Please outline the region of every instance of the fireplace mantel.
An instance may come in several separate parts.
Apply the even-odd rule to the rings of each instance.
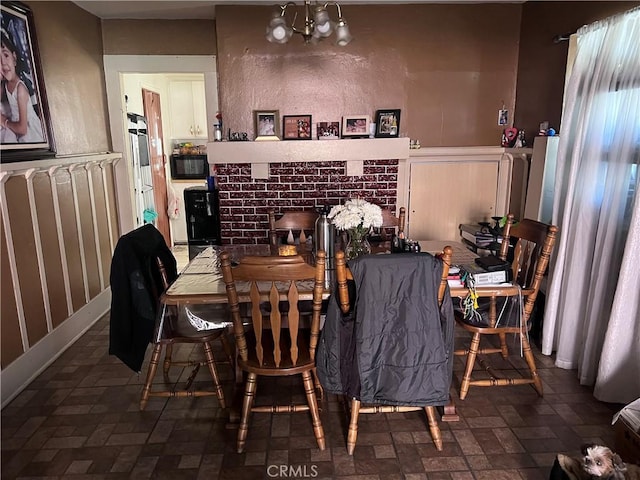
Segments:
[[[227,141],[207,143],[208,160],[210,164],[223,163],[249,163],[253,164],[264,163],[338,161],[353,161],[395,159],[407,159],[409,155],[409,138],[376,138],[370,139],[311,140],[285,141],[265,141],[235,142]]]

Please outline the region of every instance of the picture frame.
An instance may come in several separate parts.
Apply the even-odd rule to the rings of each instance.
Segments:
[[[2,31],[2,51],[14,59],[13,72],[4,75],[0,89],[2,96],[0,127],[0,163],[7,163],[49,158],[56,154],[46,93],[35,29],[35,25],[31,9],[21,2],[11,1],[3,1],[0,5],[0,20]],[[27,98],[26,109],[27,122],[20,122],[19,114],[15,111],[19,108],[20,98]],[[21,91],[27,93],[27,97],[21,94]]]
[[[283,130],[282,136],[283,140],[312,140],[312,115],[283,115]]]
[[[375,138],[395,138],[399,136],[400,118],[401,110],[399,109],[376,110],[376,121]]]
[[[254,118],[255,137],[255,141],[280,140],[280,125],[279,110],[254,110],[253,114]]]
[[[320,140],[334,140],[340,138],[340,121],[334,121],[332,122],[321,122],[317,123],[316,128],[317,138]]]
[[[370,119],[369,115],[350,115],[348,116],[343,116],[342,123],[342,138],[365,138],[369,137],[369,129]]]

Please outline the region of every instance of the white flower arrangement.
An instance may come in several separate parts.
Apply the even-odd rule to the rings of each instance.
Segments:
[[[327,216],[332,220],[333,224],[338,230],[365,229],[368,231],[372,228],[376,228],[381,227],[383,221],[381,207],[361,199],[349,199],[342,205],[337,205],[332,208]]]

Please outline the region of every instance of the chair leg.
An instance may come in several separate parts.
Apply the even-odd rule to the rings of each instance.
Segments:
[[[350,410],[351,410],[350,421],[348,429],[347,444],[347,450],[349,455],[353,455],[355,448],[357,439],[358,427],[358,420],[361,402],[353,397]]]
[[[321,384],[317,375],[317,371],[315,367],[312,370],[314,384],[317,397],[320,401],[324,401],[324,390]]]
[[[169,371],[171,364],[172,357],[173,345],[169,343],[169,344],[166,345],[164,362],[163,365],[163,371],[165,382],[168,383],[170,382],[169,377]]]
[[[474,333],[470,344],[469,351],[467,355],[467,360],[465,370],[461,384],[460,395],[461,400],[464,400],[468,392],[471,380],[471,375],[477,355],[479,345],[480,341],[480,333]]]
[[[321,422],[313,380],[310,371],[306,371],[302,372],[303,382],[308,405],[312,418],[313,428],[317,443],[320,450],[325,450],[325,439],[323,427]]]
[[[145,409],[150,393],[152,382],[157,370],[162,349],[162,344],[156,343],[154,347],[150,361],[147,374],[146,381],[142,393],[139,407],[141,411]]]
[[[224,393],[221,386],[219,377],[217,372],[215,360],[211,346],[208,342],[204,342],[203,345],[206,361],[208,367],[213,381],[215,391],[221,408],[226,408]]]
[[[542,382],[538,374],[534,356],[530,346],[530,344],[525,333],[520,334],[522,340],[523,354],[529,368],[533,382],[533,386],[540,397],[544,396],[543,395],[543,387]]]
[[[499,333],[500,345],[502,358],[506,360],[507,359],[509,354],[508,352],[508,348],[506,340],[506,334],[504,333]]]
[[[225,333],[224,333],[219,337],[226,357],[233,371],[234,369],[235,372],[232,350],[228,340]]]
[[[433,405],[424,407],[427,416],[428,422],[429,427],[432,438],[436,448],[439,452],[443,450],[443,445],[440,428],[437,420],[436,409]]]
[[[245,445],[248,431],[248,424],[252,406],[254,401],[257,387],[257,375],[254,373],[249,373],[246,382],[242,408],[240,424],[238,429],[237,446],[237,452],[242,453]]]

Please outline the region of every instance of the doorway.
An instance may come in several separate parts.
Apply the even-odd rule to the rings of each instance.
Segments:
[[[216,57],[208,55],[180,56],[150,55],[104,55],[104,63],[106,87],[113,151],[123,153],[123,160],[115,164],[115,176],[120,234],[126,233],[135,228],[135,212],[133,198],[133,176],[132,169],[127,160],[128,144],[126,123],[127,103],[125,99],[125,83],[127,74],[138,74],[142,73],[167,75],[171,73],[198,73],[204,76],[207,124],[212,125],[216,122],[215,117],[218,106]],[[163,128],[165,139],[163,152],[170,152],[171,145],[167,143],[167,128]],[[140,113],[143,113],[142,97],[140,92]],[[165,175],[169,174],[165,168]]]

